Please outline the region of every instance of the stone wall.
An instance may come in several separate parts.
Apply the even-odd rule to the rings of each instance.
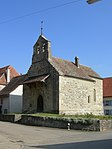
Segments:
[[[112,120],[100,120],[100,131],[103,131],[112,129]]]
[[[34,77],[38,77],[48,75],[50,76],[43,82],[41,80],[37,82],[36,81],[32,83],[24,84],[23,99],[23,112],[30,112],[28,113],[36,112],[38,111],[37,106],[38,106],[37,103],[38,98],[40,95],[43,99],[43,111],[41,112],[51,112],[58,113],[59,111],[59,76],[57,72],[50,62],[51,54],[50,47],[50,43],[45,37],[41,36],[40,36],[33,48],[34,49],[32,58],[32,62],[31,66],[28,71],[28,75],[29,79]]]
[[[19,122],[19,123],[27,125],[40,126],[49,127],[56,128],[69,129],[80,130],[95,131],[100,131],[100,121],[98,120],[81,119],[76,119],[64,118],[60,118],[44,117],[39,117],[23,115],[20,121]]]
[[[16,115],[0,115],[0,121],[13,122],[14,122],[15,116]]]
[[[95,79],[95,82],[84,80],[83,80],[76,78],[67,77],[63,76],[59,76],[59,110],[61,114],[68,114],[72,115],[77,114],[81,115],[82,114],[91,113],[95,115],[102,115],[103,113],[103,104],[102,87],[102,80],[100,79]]]
[[[46,82],[40,82],[40,81],[28,84],[24,84],[24,89],[23,93],[24,91],[23,98],[23,112],[25,111],[29,111],[29,113],[36,112],[37,112],[37,101],[40,94],[43,98],[43,104],[44,108],[43,112],[49,112],[53,113],[51,112],[58,113],[59,111],[59,76],[57,72],[55,70],[51,65],[49,62],[49,67],[45,67],[44,70],[48,71],[48,70],[45,69],[49,68],[49,76],[45,81]],[[37,76],[38,78],[38,74],[41,75],[38,73],[38,69],[34,69],[37,70]],[[48,66],[48,62],[46,60],[46,62]],[[39,65],[38,63],[37,67]],[[44,72],[43,73],[44,75]]]
[[[46,127],[59,128],[68,129],[68,128],[76,130],[80,130],[95,131],[103,131],[112,129],[112,120],[106,120],[90,119],[73,119],[61,117],[60,118],[44,117],[40,117],[25,115],[0,115],[0,121],[12,122],[21,124],[37,126],[42,126]],[[69,125],[71,127],[68,127],[68,123]]]

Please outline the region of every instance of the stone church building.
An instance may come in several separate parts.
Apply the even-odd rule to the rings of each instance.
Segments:
[[[71,114],[69,115],[78,114],[84,114],[91,113],[97,115],[102,115],[103,113],[103,98],[102,79],[95,71],[88,67],[79,64],[79,60],[76,56],[74,62],[72,62],[58,58],[52,56],[51,52],[51,48],[50,41],[46,39],[43,35],[40,35],[38,39],[33,48],[32,64],[31,65],[27,73],[28,77],[24,82],[23,99],[23,112],[29,113],[42,112],[46,112],[64,114]]]

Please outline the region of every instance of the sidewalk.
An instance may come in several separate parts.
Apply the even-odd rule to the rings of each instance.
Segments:
[[[22,149],[23,148],[21,144],[22,143],[16,142],[10,139],[6,136],[0,134],[0,149]]]

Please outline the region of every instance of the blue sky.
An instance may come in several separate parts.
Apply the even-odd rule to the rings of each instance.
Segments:
[[[70,2],[73,2],[73,0],[0,0],[0,67],[8,65],[12,65],[18,72],[23,74],[27,72],[31,64],[32,57],[33,51],[33,46],[37,40],[40,34],[40,26],[42,20],[44,21],[43,28],[43,35],[51,41],[52,56],[59,57],[67,60],[74,61],[74,57],[78,56],[81,64],[86,65],[92,68],[103,77],[112,77],[112,16],[112,0],[103,0],[99,2],[89,5],[86,2],[86,0],[77,0],[73,3],[66,5]],[[61,4],[67,4],[59,8]],[[45,10],[48,8],[54,8],[53,9]],[[37,13],[32,14],[36,11]]]

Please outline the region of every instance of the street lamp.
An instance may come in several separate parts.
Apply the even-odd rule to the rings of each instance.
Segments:
[[[102,0],[87,0],[88,5],[89,4],[92,4],[96,2],[100,1]]]

